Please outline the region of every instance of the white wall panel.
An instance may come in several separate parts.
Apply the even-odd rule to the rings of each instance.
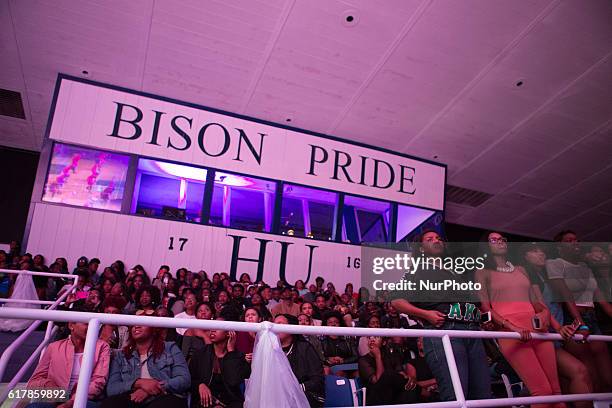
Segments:
[[[140,263],[153,278],[161,264],[168,264],[173,271],[183,266],[193,271],[205,270],[210,275],[216,272],[230,272],[234,239],[229,234],[242,237],[238,257],[258,259],[260,244],[257,238],[267,240],[263,279],[268,283],[275,284],[279,277],[281,242],[288,242],[286,265],[286,279],[292,284],[298,279],[307,280],[310,250],[307,245],[314,245],[310,282],[317,276],[322,276],[336,285],[340,292],[347,282],[353,283],[357,289],[361,284],[360,269],[347,267],[347,257],[361,258],[361,248],[357,246],[276,235],[235,230],[174,221],[119,214],[43,203],[36,203],[27,251],[33,253],[41,253],[50,260],[65,256],[71,270],[80,256],[99,257],[102,267],[108,266],[118,259],[124,261],[128,269]],[[257,263],[240,260],[237,266],[236,275],[246,272],[255,280],[257,271]],[[174,237],[173,250],[169,249],[170,237]],[[180,238],[187,238],[182,251]]]

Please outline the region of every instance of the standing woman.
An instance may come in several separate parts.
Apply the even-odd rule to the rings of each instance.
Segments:
[[[552,291],[546,273],[546,254],[543,247],[536,243],[527,243],[522,246],[520,253],[522,260],[529,275],[532,285],[537,287],[543,295],[543,299],[551,313],[551,332],[557,331],[568,341],[573,334],[574,330],[570,325],[562,326],[564,321],[563,311],[560,304],[553,301]],[[588,369],[582,362],[562,347],[561,341],[554,341],[557,364],[562,390],[569,394],[592,393],[592,386]],[[574,402],[576,408],[589,408],[593,404],[588,401]]]
[[[554,239],[557,243],[559,258],[546,261],[547,274],[550,284],[559,298],[564,300],[563,304],[565,311],[566,325],[575,322],[579,325],[577,333],[587,336],[591,334],[602,334],[595,313],[595,301],[599,304],[602,310],[608,317],[612,317],[612,305],[606,301],[604,296],[599,289],[597,282],[591,270],[583,260],[583,255],[576,234],[572,231],[567,230],[559,233]],[[597,341],[589,342],[580,342],[568,341],[565,346],[568,351],[582,361],[588,368],[595,392],[609,392],[612,388],[612,365],[606,343]]]
[[[491,311],[493,321],[506,331],[513,331],[521,334],[521,339],[498,339],[501,352],[526,385],[532,396],[561,394],[553,342],[545,340],[535,340],[531,338],[531,331],[547,332],[550,325],[550,312],[544,303],[538,290],[535,294],[525,268],[511,264],[507,258],[508,249],[507,239],[497,232],[492,232],[486,235],[486,254],[485,269],[476,271],[476,278],[483,288],[480,292],[481,298],[481,307],[484,312]],[[549,403],[547,404],[533,404],[532,407],[542,408],[555,407],[565,407],[563,403]],[[535,319],[539,319],[540,324],[536,326]]]
[[[442,299],[426,302],[412,303],[407,299],[403,298],[404,292],[393,294],[396,299],[392,301],[392,305],[401,313],[405,313],[420,319],[425,329],[439,329],[480,331],[479,319],[480,313],[474,303],[453,301],[452,299]],[[485,399],[491,397],[490,374],[487,363],[485,350],[481,339],[473,338],[451,338],[451,343],[463,391],[467,399]],[[424,338],[425,359],[437,380],[441,401],[451,401],[456,399],[448,366],[441,338]],[[427,261],[433,261],[444,256],[446,251],[444,241],[435,230],[426,230],[417,238],[415,251],[420,252]],[[428,280],[437,281],[443,281],[447,279],[457,278],[453,271],[442,268],[430,268],[426,270],[416,271],[413,276],[426,276]]]

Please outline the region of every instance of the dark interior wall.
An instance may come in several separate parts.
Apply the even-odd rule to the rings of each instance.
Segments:
[[[445,226],[445,231],[446,237],[449,242],[478,242],[481,238],[488,230],[456,224],[446,223]],[[514,242],[528,242],[532,241],[537,242],[541,242],[542,240],[536,238],[507,233],[502,231],[498,231],[508,238],[509,241]]]
[[[22,240],[27,218],[39,157],[39,152],[35,152],[8,148],[0,146],[0,171],[2,188],[0,194],[0,213],[2,216],[2,221],[0,231],[0,243],[8,243],[12,240]]]

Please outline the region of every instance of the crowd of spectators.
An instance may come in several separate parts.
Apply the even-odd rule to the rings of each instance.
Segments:
[[[57,273],[57,277],[32,277],[40,300],[52,300],[70,290],[62,308],[78,311],[194,319],[257,322],[318,326],[450,329],[465,330],[503,330],[521,333],[521,340],[487,341],[476,339],[453,339],[453,347],[466,396],[476,398],[506,395],[503,387],[495,388],[501,374],[523,382],[532,395],[612,390],[609,353],[603,342],[579,343],[570,339],[573,334],[601,334],[609,325],[612,309],[600,292],[608,289],[609,248],[604,248],[596,274],[570,245],[576,242],[576,234],[565,230],[556,239],[559,243],[558,259],[547,260],[538,244],[524,245],[521,258],[510,264],[503,249],[506,241],[502,234],[491,232],[486,238],[493,261],[478,278],[488,290],[478,307],[484,312],[491,311],[492,319],[484,323],[453,315],[452,301],[423,305],[382,291],[371,295],[365,287],[356,292],[350,283],[339,293],[333,283],[319,276],[312,282],[253,282],[246,272],[233,281],[226,272],[190,271],[183,267],[173,272],[166,264],[150,275],[140,264],[127,269],[120,259],[103,268],[99,259],[80,257],[72,271],[65,258],[58,258],[49,264],[42,255],[23,254],[17,242],[11,243],[10,252],[0,251],[0,269],[16,269]],[[95,365],[89,389],[89,406],[115,407],[187,406],[187,396],[191,394],[191,406],[218,407],[243,406],[245,380],[249,379],[255,341],[255,333],[178,328],[172,329],[102,325],[96,350]],[[396,337],[309,336],[280,334],[278,339],[311,406],[322,406],[325,399],[325,374],[360,379],[367,389],[367,404],[387,404],[437,401],[454,399],[440,339]],[[29,388],[54,386],[73,391],[76,387],[87,324],[71,323],[64,326],[59,338],[49,346],[29,383]],[[540,294],[536,301],[509,305],[495,300],[496,293],[514,288]],[[442,255],[445,243],[435,231],[426,231],[417,240],[423,253],[431,257]],[[556,305],[540,293],[551,290],[563,291],[569,300],[573,292],[577,301]],[[534,341],[530,332],[546,332],[550,330],[563,334],[565,342]],[[10,296],[15,275],[0,273],[0,297]],[[575,280],[568,281],[568,272],[585,279],[591,293],[583,297],[584,288],[576,288]],[[69,274],[78,275],[76,287],[71,290],[71,282],[63,277]],[[535,314],[543,324],[539,330],[530,326]],[[61,408],[69,408],[74,401],[70,398]],[[581,408],[591,404],[576,403]]]

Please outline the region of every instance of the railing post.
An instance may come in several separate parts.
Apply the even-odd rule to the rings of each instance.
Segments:
[[[4,351],[2,355],[0,355],[0,382],[2,381],[9,361],[15,351],[25,340],[42,322],[42,320],[35,320],[31,325],[14,340]],[[67,278],[73,280],[72,286],[45,310],[52,310],[64,300],[72,290],[76,287],[77,281],[76,275],[68,275]],[[38,276],[54,276],[58,274],[40,272],[24,271],[19,271],[0,269],[0,272],[16,274],[28,274]],[[22,303],[28,303],[25,299]]]
[[[88,397],[88,392],[92,371],[94,366],[95,358],[96,343],[98,339],[100,324],[99,319],[91,319],[89,322],[80,370],[75,397],[74,408],[86,408]]]
[[[449,335],[445,335],[442,337],[442,341],[449,370],[456,399],[461,405],[461,407],[466,408],[466,403],[457,367],[452,348],[451,341]]]

